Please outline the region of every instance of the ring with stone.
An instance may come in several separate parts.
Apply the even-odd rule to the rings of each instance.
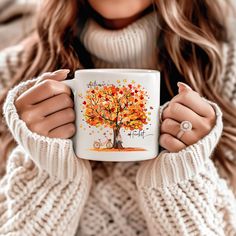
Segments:
[[[193,130],[192,129],[192,123],[189,121],[182,121],[180,124],[180,129],[178,133],[177,134],[177,138],[180,139],[181,139],[185,132]]]

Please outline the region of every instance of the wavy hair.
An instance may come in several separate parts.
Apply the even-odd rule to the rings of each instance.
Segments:
[[[230,167],[233,165],[225,156],[224,148],[229,148],[236,153],[236,146],[234,145],[236,134],[236,130],[229,127],[236,127],[236,110],[231,103],[223,98],[219,94],[220,89],[219,78],[223,72],[222,49],[222,44],[228,41],[228,25],[226,20],[222,11],[227,9],[230,3],[226,1],[216,0],[192,0],[190,4],[188,0],[158,0],[153,2],[158,14],[160,25],[160,36],[156,39],[158,44],[157,56],[159,63],[159,68],[163,73],[169,93],[174,96],[168,79],[173,71],[180,76],[195,90],[205,97],[219,104],[224,114],[224,130],[220,141],[214,153],[214,158],[220,162],[231,178],[235,175]],[[93,64],[89,54],[81,43],[78,36],[87,18],[93,14],[86,0],[72,0],[66,1],[48,0],[44,0],[39,11],[37,19],[36,37],[32,37],[31,42],[24,51],[25,62],[15,76],[10,86],[4,92],[0,99],[0,106],[1,110],[8,91],[8,90],[22,81],[25,81],[37,76],[46,71],[53,71],[60,68],[69,68],[72,72],[80,68],[93,68]],[[10,134],[4,122],[0,123],[0,135],[3,139],[2,143],[3,147],[1,161],[6,160],[10,148],[16,144],[13,138]]]

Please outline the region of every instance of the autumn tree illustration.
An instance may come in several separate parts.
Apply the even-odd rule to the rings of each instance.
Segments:
[[[143,87],[139,84],[125,84],[127,85],[114,86],[116,85],[99,86],[95,86],[88,89],[86,93],[85,98],[82,102],[84,109],[84,114],[85,120],[89,125],[97,127],[103,126],[113,129],[113,149],[123,148],[122,142],[119,142],[120,133],[120,129],[123,128],[127,130],[136,130],[134,129],[142,130],[143,125],[147,124],[146,106],[147,100],[147,93]]]

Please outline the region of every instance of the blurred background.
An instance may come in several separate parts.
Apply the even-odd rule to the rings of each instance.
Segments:
[[[35,24],[35,14],[37,9],[37,5],[40,3],[40,0],[0,0],[0,50],[5,48],[16,44],[22,41],[28,35],[33,31]]]

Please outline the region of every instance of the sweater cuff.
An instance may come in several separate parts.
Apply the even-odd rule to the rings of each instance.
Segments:
[[[220,138],[223,128],[222,117],[222,113],[218,105],[212,102],[205,99],[210,105],[214,108],[216,116],[216,123],[212,130],[204,137],[196,143],[191,145],[180,151],[175,153],[171,153],[166,150],[162,151],[159,156],[154,159],[148,161],[144,161],[140,167],[138,171],[136,181],[139,186],[161,187],[165,186],[166,187],[170,186],[170,185],[179,183],[182,181],[191,179],[199,173],[206,170],[207,166],[206,164],[210,161],[210,157]]]
[[[86,174],[90,175],[91,169],[89,161],[82,159],[78,158],[75,154],[73,150],[72,139],[51,138],[37,134],[29,129],[24,121],[20,119],[15,106],[14,102],[17,97],[29,88],[32,87],[38,78],[33,79],[25,82],[22,82],[9,91],[6,99],[3,106],[3,114],[5,118],[7,125],[17,143],[22,146],[26,153],[30,155],[31,158],[38,167],[40,169],[45,170],[48,174],[57,178],[64,181],[69,180],[81,179],[82,175]]]

